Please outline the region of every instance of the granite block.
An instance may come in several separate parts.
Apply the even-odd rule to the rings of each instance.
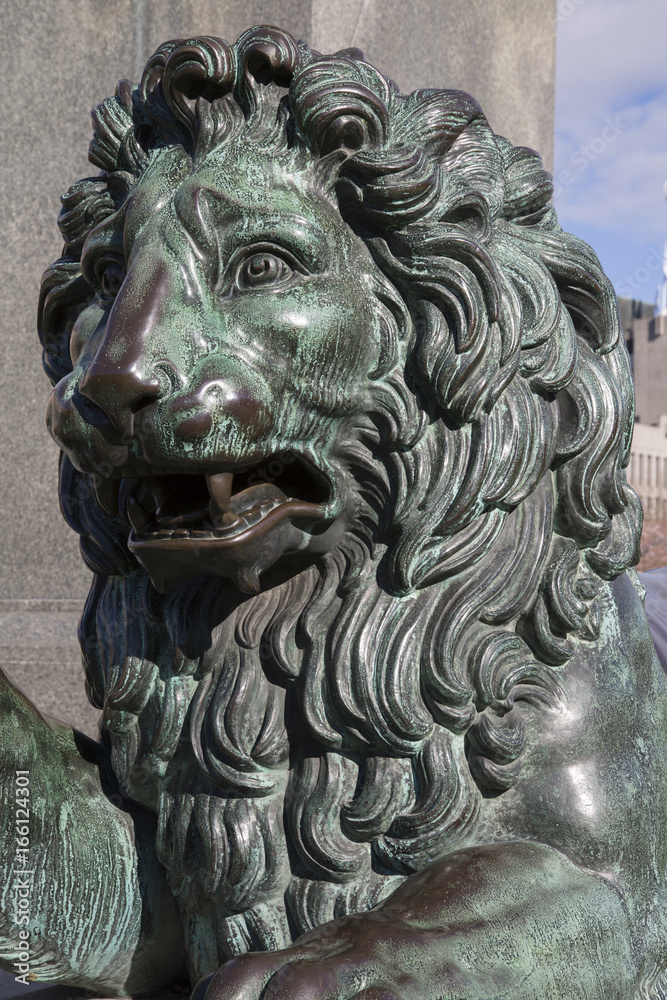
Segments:
[[[100,712],[89,704],[85,692],[83,667],[77,638],[78,612],[70,610],[10,610],[0,604],[0,664],[11,679],[42,712],[78,728],[91,737],[96,738]]]

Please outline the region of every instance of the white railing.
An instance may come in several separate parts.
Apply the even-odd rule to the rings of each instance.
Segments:
[[[667,520],[667,415],[661,415],[658,426],[635,423],[630,464],[627,470],[627,479],[642,499],[645,517],[652,520]]]

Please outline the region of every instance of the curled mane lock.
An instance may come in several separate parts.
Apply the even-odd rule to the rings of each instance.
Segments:
[[[354,50],[323,56],[275,28],[247,31],[235,45],[207,37],[165,43],[148,62],[139,88],[125,82],[94,113],[90,160],[102,173],[74,184],[64,197],[60,221],[66,250],[44,275],[39,319],[45,368],[54,383],[73,369],[68,345],[73,323],[95,294],[80,266],[83,242],[95,226],[113,225],[127,198],[176,153],[194,171],[252,146],[290,165],[364,242],[375,269],[372,283],[381,352],[367,382],[367,409],[348,417],[340,462],[356,493],[353,524],[333,550],[280,584],[249,598],[221,578],[196,577],[159,596],[127,548],[128,519],[105,510],[96,499],[93,479],[62,459],[61,503],[96,579],[80,628],[91,698],[102,708],[116,776],[128,793],[159,814],[158,850],[193,935],[203,899],[215,911],[219,959],[256,947],[280,947],[294,935],[350,910],[372,906],[404,877],[467,842],[483,796],[501,795],[519,780],[526,737],[512,710],[517,701],[548,702],[559,698],[561,670],[577,647],[598,635],[602,583],[637,562],[642,508],[625,480],[633,423],[632,382],[612,290],[591,248],[560,230],[550,199],[553,185],[537,154],[494,135],[475,100],[457,91],[426,90],[404,95]],[[187,775],[172,764],[180,753]]]

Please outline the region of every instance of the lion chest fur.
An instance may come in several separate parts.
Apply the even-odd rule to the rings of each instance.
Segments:
[[[500,839],[534,839],[554,846],[585,865],[615,871],[622,858],[622,877],[637,883],[645,902],[657,892],[649,872],[666,868],[667,846],[658,801],[667,785],[665,688],[632,586],[624,580],[602,595],[602,637],[597,645],[583,642],[558,679],[558,698],[527,684],[505,718],[530,729],[522,773],[506,793],[484,799],[469,767],[487,729],[481,718],[462,736],[434,723],[408,756],[397,739],[393,749],[364,726],[380,709],[383,679],[378,661],[351,658],[338,671],[320,645],[295,640],[322,612],[331,617],[328,637],[334,648],[366,648],[380,621],[389,633],[382,594],[365,595],[370,607],[361,630],[350,618],[360,594],[321,606],[322,568],[239,604],[217,586],[184,595],[189,626],[177,639],[193,658],[179,653],[159,667],[137,656],[125,661],[121,702],[127,705],[134,683],[146,704],[136,714],[115,708],[112,694],[105,710],[118,776],[133,797],[157,800],[159,827],[157,849],[182,908],[185,932],[208,948],[201,967],[246,950],[282,948],[295,936],[338,916],[373,907],[408,875],[468,844]],[[359,686],[362,672],[367,685],[365,719],[354,722],[328,687]],[[637,848],[620,814],[653,817],[646,841],[651,858]],[[402,709],[407,715],[420,700],[419,686],[407,691],[404,678]],[[193,656],[198,629],[208,648],[199,658]],[[395,618],[400,619],[403,602],[393,597]],[[125,584],[122,601],[137,597]],[[184,731],[168,732],[179,717]],[[127,748],[142,750],[131,760]],[[632,728],[638,712],[642,725]]]
[[[473,828],[480,797],[465,760],[463,740],[435,724],[419,697],[419,661],[393,665],[403,677],[401,732],[392,732],[388,719],[382,723],[386,662],[381,644],[371,649],[379,628],[397,641],[405,617],[416,604],[362,586],[339,598],[342,562],[332,558],[271,590],[240,602],[232,586],[210,585],[170,594],[166,601],[184,600],[182,633],[169,635],[162,618],[147,632],[141,595],[147,582],[139,575],[107,588],[97,611],[115,618],[123,606],[126,634],[104,662],[88,660],[89,670],[118,678],[106,695],[105,720],[117,776],[130,795],[159,812],[158,852],[193,935],[215,940],[219,959],[250,949],[281,947],[294,936],[340,915],[372,907],[409,874],[446,853],[448,846],[465,842]],[[325,620],[330,633],[312,641],[306,636]],[[364,701],[364,720],[350,713],[354,696]],[[330,685],[340,686],[341,703],[334,706]],[[160,663],[143,652],[160,648]],[[327,640],[338,649],[335,667]],[[366,613],[358,615],[361,594]],[[385,731],[373,734],[373,721]]]

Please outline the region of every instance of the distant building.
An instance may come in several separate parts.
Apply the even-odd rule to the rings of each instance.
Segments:
[[[663,310],[667,309],[667,271],[665,282],[658,292],[657,307],[649,303],[623,298],[618,299],[621,322],[632,363],[635,388],[636,420],[628,479],[641,497],[647,518],[667,521],[667,315]]]
[[[667,414],[667,315],[656,314],[654,304],[619,297],[619,310],[627,347],[632,361],[635,389],[636,420],[642,424],[657,425],[662,414]]]
[[[645,518],[652,520],[667,520],[667,415],[662,415],[657,427],[636,422],[634,430],[630,464],[627,470],[627,478],[642,500]]]
[[[655,316],[667,316],[667,243],[665,241],[663,257],[663,280],[658,287],[656,299]],[[667,183],[665,186],[666,198],[667,196]]]

